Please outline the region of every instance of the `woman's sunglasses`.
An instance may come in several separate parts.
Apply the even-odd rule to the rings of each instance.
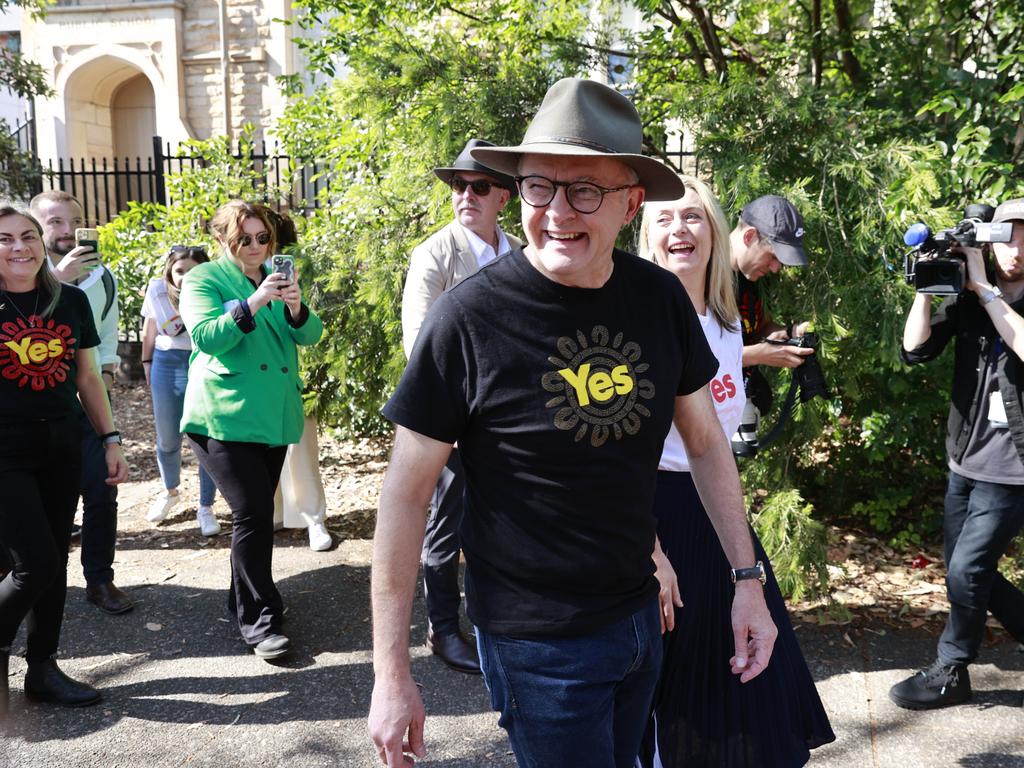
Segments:
[[[242,234],[237,239],[237,243],[242,247],[247,247],[251,245],[253,241],[253,236],[248,234]],[[262,232],[255,236],[256,242],[260,245],[266,245],[271,241],[271,236],[269,232]]]

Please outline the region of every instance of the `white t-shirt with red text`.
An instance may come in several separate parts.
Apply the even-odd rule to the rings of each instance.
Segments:
[[[719,361],[718,371],[708,385],[719,420],[727,439],[733,435],[740,423],[745,401],[742,374],[742,357],[743,343],[741,333],[722,328],[714,314],[708,310],[707,315],[697,315],[712,352]],[[691,470],[679,430],[673,424],[665,440],[659,466],[659,470],[687,472]]]

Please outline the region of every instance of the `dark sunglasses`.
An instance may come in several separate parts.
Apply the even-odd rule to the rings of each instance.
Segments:
[[[476,180],[471,182],[458,176],[452,176],[449,182],[451,189],[459,194],[464,193],[468,186],[477,196],[484,197],[488,195],[493,187],[498,186],[487,180]]]
[[[186,257],[198,263],[210,260],[204,247],[200,246],[193,246],[175,245],[170,248],[170,254],[182,253],[186,254]]]
[[[268,232],[262,232],[255,236],[256,242],[260,245],[267,245],[271,239],[271,234]],[[252,236],[248,234],[242,234],[237,239],[237,243],[242,247],[247,247],[251,245],[253,240]]]

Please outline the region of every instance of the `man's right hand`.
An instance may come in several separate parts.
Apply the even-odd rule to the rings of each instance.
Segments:
[[[375,683],[367,726],[381,762],[391,768],[406,768],[414,765],[414,760],[404,754],[410,752],[421,759],[425,757],[424,731],[425,711],[418,689],[410,674],[394,679],[384,679],[380,676]]]
[[[94,269],[100,266],[100,254],[90,246],[78,246],[66,254],[51,271],[56,279],[62,283],[76,283],[86,276]]]
[[[765,341],[744,348],[743,361],[744,366],[757,365],[763,365],[780,368],[796,368],[804,362],[804,358],[814,353],[814,349],[810,347],[799,347]],[[788,337],[785,331],[777,331],[767,337],[776,341],[785,341]]]

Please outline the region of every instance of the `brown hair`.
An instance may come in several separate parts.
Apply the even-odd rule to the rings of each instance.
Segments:
[[[260,204],[237,200],[233,200],[219,207],[209,223],[209,228],[214,235],[228,247],[233,253],[241,237],[244,233],[242,229],[245,219],[256,218],[262,222],[270,236],[270,240],[268,244],[268,253],[274,253],[276,248],[276,230],[272,223],[272,219],[269,209]]]
[[[204,246],[172,246],[167,257],[163,274],[169,301],[173,307],[177,308],[181,289],[174,285],[172,278],[172,270],[175,264],[183,260],[192,260],[198,264],[209,262],[209,257]]]
[[[36,287],[47,295],[48,299],[42,310],[41,316],[47,318],[51,315],[59,300],[61,289],[61,284],[50,271],[44,245],[44,259],[36,277]],[[42,243],[43,233],[42,226],[29,210],[18,204],[8,201],[0,200],[0,218],[12,215],[20,216],[28,220],[36,230]],[[0,278],[0,289],[5,289],[3,282]]]
[[[43,202],[60,203],[75,203],[81,210],[82,206],[79,200],[72,195],[62,190],[48,190],[40,193],[33,197],[30,203],[30,208],[34,211],[38,209],[38,205]]]

